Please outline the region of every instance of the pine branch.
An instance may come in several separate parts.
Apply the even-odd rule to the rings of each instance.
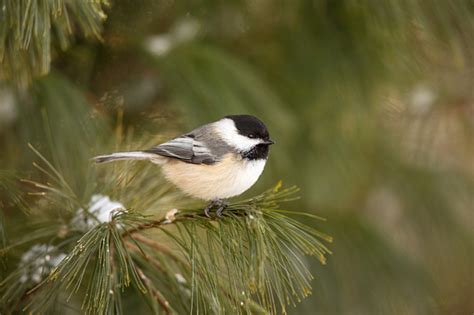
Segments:
[[[311,287],[309,282],[312,278],[304,261],[304,255],[315,256],[322,264],[330,252],[322,242],[332,239],[285,214],[290,213],[317,217],[302,213],[281,210],[279,205],[283,202],[295,200],[296,187],[283,189],[281,184],[253,198],[230,203],[221,217],[208,218],[201,207],[168,211],[160,220],[137,213],[124,205],[100,194],[93,195],[89,204],[81,201],[61,173],[36,150],[44,165],[35,166],[51,178],[46,185],[35,181],[24,181],[43,194],[45,209],[34,211],[44,214],[47,208],[61,204],[80,208],[62,209],[73,217],[61,224],[62,228],[49,228],[50,238],[28,237],[17,244],[34,244],[44,240],[50,243],[55,252],[64,252],[68,255],[56,264],[42,266],[41,282],[34,284],[22,268],[13,271],[0,285],[1,301],[9,312],[21,306],[33,312],[45,312],[59,301],[67,301],[73,297],[82,299],[82,308],[87,314],[106,313],[121,313],[123,298],[143,297],[155,313],[160,309],[167,314],[185,312],[246,313],[285,312],[288,303],[294,305],[310,293]],[[141,169],[138,173],[134,175],[116,180],[110,172],[102,178],[108,180],[100,187],[124,188],[117,196],[132,196],[143,205],[154,205],[161,196],[153,190],[139,189],[131,192],[132,187],[143,187],[149,176],[153,176],[154,182],[159,185],[161,178]],[[3,251],[7,253],[19,248],[13,244]],[[39,252],[38,257],[51,255]],[[142,208],[138,203],[133,208]],[[131,185],[130,180],[138,181]]]
[[[104,7],[109,5],[108,0],[69,1],[65,0],[39,1],[27,0],[2,0],[0,10],[0,79],[13,81],[24,87],[34,76],[43,75],[49,72],[52,55],[52,47],[57,46],[64,50],[69,46],[74,34],[79,33],[85,36],[100,39],[102,23],[105,18]]]

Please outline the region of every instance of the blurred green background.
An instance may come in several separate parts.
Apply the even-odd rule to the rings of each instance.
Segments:
[[[33,30],[28,48],[12,45],[16,39],[3,24],[0,77],[0,168],[31,174],[34,155],[27,147],[28,141],[43,152],[52,146],[65,165],[71,160],[86,160],[105,148],[91,146],[92,139],[109,137],[112,128],[118,138],[127,136],[137,143],[158,134],[164,139],[229,114],[248,113],[256,115],[266,123],[277,144],[272,148],[269,163],[260,181],[246,195],[257,194],[281,179],[286,184],[300,186],[302,198],[286,207],[311,212],[328,219],[317,227],[335,238],[331,248],[334,253],[325,267],[308,259],[316,278],[312,295],[291,311],[295,314],[472,314],[474,308],[474,1],[415,0],[351,1],[318,0],[312,1],[219,1],[117,0],[104,7],[105,19],[99,23],[80,7],[71,14],[73,36],[68,44],[60,22],[47,31],[51,36]],[[79,170],[63,168],[80,187]],[[10,208],[5,216],[12,221],[19,214]],[[3,0],[3,8],[13,2]]]

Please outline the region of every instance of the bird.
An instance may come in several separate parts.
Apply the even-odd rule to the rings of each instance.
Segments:
[[[210,217],[210,210],[217,206],[216,215],[222,217],[222,212],[227,206],[227,199],[241,194],[254,185],[262,173],[269,156],[269,147],[275,143],[270,137],[267,127],[261,120],[254,116],[243,114],[239,115],[228,115],[218,120],[201,126],[185,134],[146,150],[113,153],[94,157],[93,160],[98,163],[104,163],[122,160],[147,160],[160,165],[165,178],[189,196],[210,202],[204,209],[205,216]]]

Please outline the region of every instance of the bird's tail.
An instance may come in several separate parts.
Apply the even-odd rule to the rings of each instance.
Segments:
[[[154,163],[159,157],[159,156],[155,154],[141,151],[131,151],[129,152],[118,152],[107,155],[100,155],[92,158],[92,160],[96,162],[97,163],[106,163],[114,161],[123,160],[152,160]]]

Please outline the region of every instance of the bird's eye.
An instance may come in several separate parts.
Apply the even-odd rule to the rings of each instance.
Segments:
[[[248,137],[251,138],[255,138],[255,135],[253,134],[249,134]]]

